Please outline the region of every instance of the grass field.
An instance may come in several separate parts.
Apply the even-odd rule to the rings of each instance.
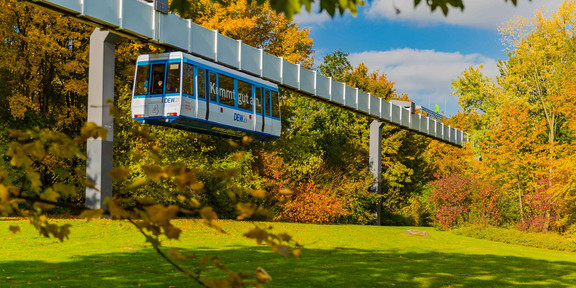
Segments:
[[[459,236],[449,232],[440,232],[430,228],[418,228],[429,233],[428,237],[416,236],[405,233],[411,227],[384,227],[341,225],[312,225],[272,223],[275,231],[286,231],[306,247],[299,259],[287,259],[240,236],[253,224],[246,222],[223,221],[223,226],[231,235],[218,234],[194,220],[178,220],[175,224],[185,231],[180,241],[166,242],[166,246],[177,246],[199,255],[217,255],[232,269],[250,272],[262,265],[271,275],[274,281],[266,287],[518,287],[576,287],[576,253],[560,252],[498,243]],[[73,226],[70,239],[62,243],[56,240],[41,238],[25,220],[0,220],[0,287],[191,287],[195,286],[166,264],[128,223],[103,220],[88,222],[70,219]],[[22,231],[16,234],[9,233],[8,226],[21,223]]]

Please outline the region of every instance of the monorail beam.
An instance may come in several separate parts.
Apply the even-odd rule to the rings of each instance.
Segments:
[[[120,37],[115,34],[96,28],[91,35],[90,40],[89,69],[88,114],[88,121],[93,122],[107,129],[108,131],[105,139],[100,138],[96,139],[91,138],[87,142],[87,160],[86,169],[88,181],[94,182],[94,188],[86,187],[86,207],[92,209],[99,209],[104,207],[103,200],[107,197],[112,197],[112,178],[106,174],[113,169],[113,132],[114,120],[108,109],[114,100],[115,50],[116,43]]]
[[[370,127],[369,159],[369,164],[370,170],[373,176],[374,182],[370,190],[372,192],[377,194],[381,194],[381,157],[382,130],[383,122],[372,120]],[[382,221],[382,208],[381,201],[378,201],[374,206],[372,210],[376,217],[372,224],[380,226]]]

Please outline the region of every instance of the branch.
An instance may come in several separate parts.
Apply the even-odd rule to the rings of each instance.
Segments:
[[[187,271],[180,266],[171,259],[159,249],[158,244],[157,246],[154,242],[150,242],[156,251],[161,256],[170,264],[179,271],[195,281],[204,287],[208,287],[199,279],[199,277],[194,276],[194,274]],[[138,225],[131,219],[126,219],[132,224],[133,224],[144,237],[149,238],[150,236],[145,233],[142,228]]]

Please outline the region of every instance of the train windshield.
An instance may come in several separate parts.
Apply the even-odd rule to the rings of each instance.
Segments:
[[[179,92],[180,82],[180,63],[169,63],[167,68],[166,83],[166,94],[171,93],[177,93]]]
[[[148,95],[149,83],[150,69],[150,65],[139,65],[137,68],[136,82],[135,87],[135,91],[134,95]]]
[[[153,95],[156,94],[163,94],[164,92],[165,64],[156,64],[152,65],[152,74],[151,93],[149,93]]]

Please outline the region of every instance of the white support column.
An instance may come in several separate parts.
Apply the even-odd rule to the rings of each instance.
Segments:
[[[114,99],[114,84],[115,46],[120,37],[107,31],[102,31],[97,27],[91,35],[90,42],[88,108],[88,121],[102,126],[108,130],[107,136],[105,140],[101,138],[95,139],[89,139],[87,143],[87,158],[86,171],[88,180],[95,183],[95,188],[86,187],[86,207],[93,209],[103,208],[102,201],[107,197],[112,197],[112,179],[106,174],[113,169],[113,130],[114,122],[113,117],[109,112],[109,108],[112,104]]]
[[[370,170],[373,176],[374,182],[370,190],[372,192],[377,194],[381,194],[381,156],[382,130],[381,130],[383,123],[376,120],[373,120],[370,126],[370,133],[369,156],[369,164]],[[375,204],[372,210],[376,217],[372,224],[380,226],[382,218],[381,203],[379,202]]]

